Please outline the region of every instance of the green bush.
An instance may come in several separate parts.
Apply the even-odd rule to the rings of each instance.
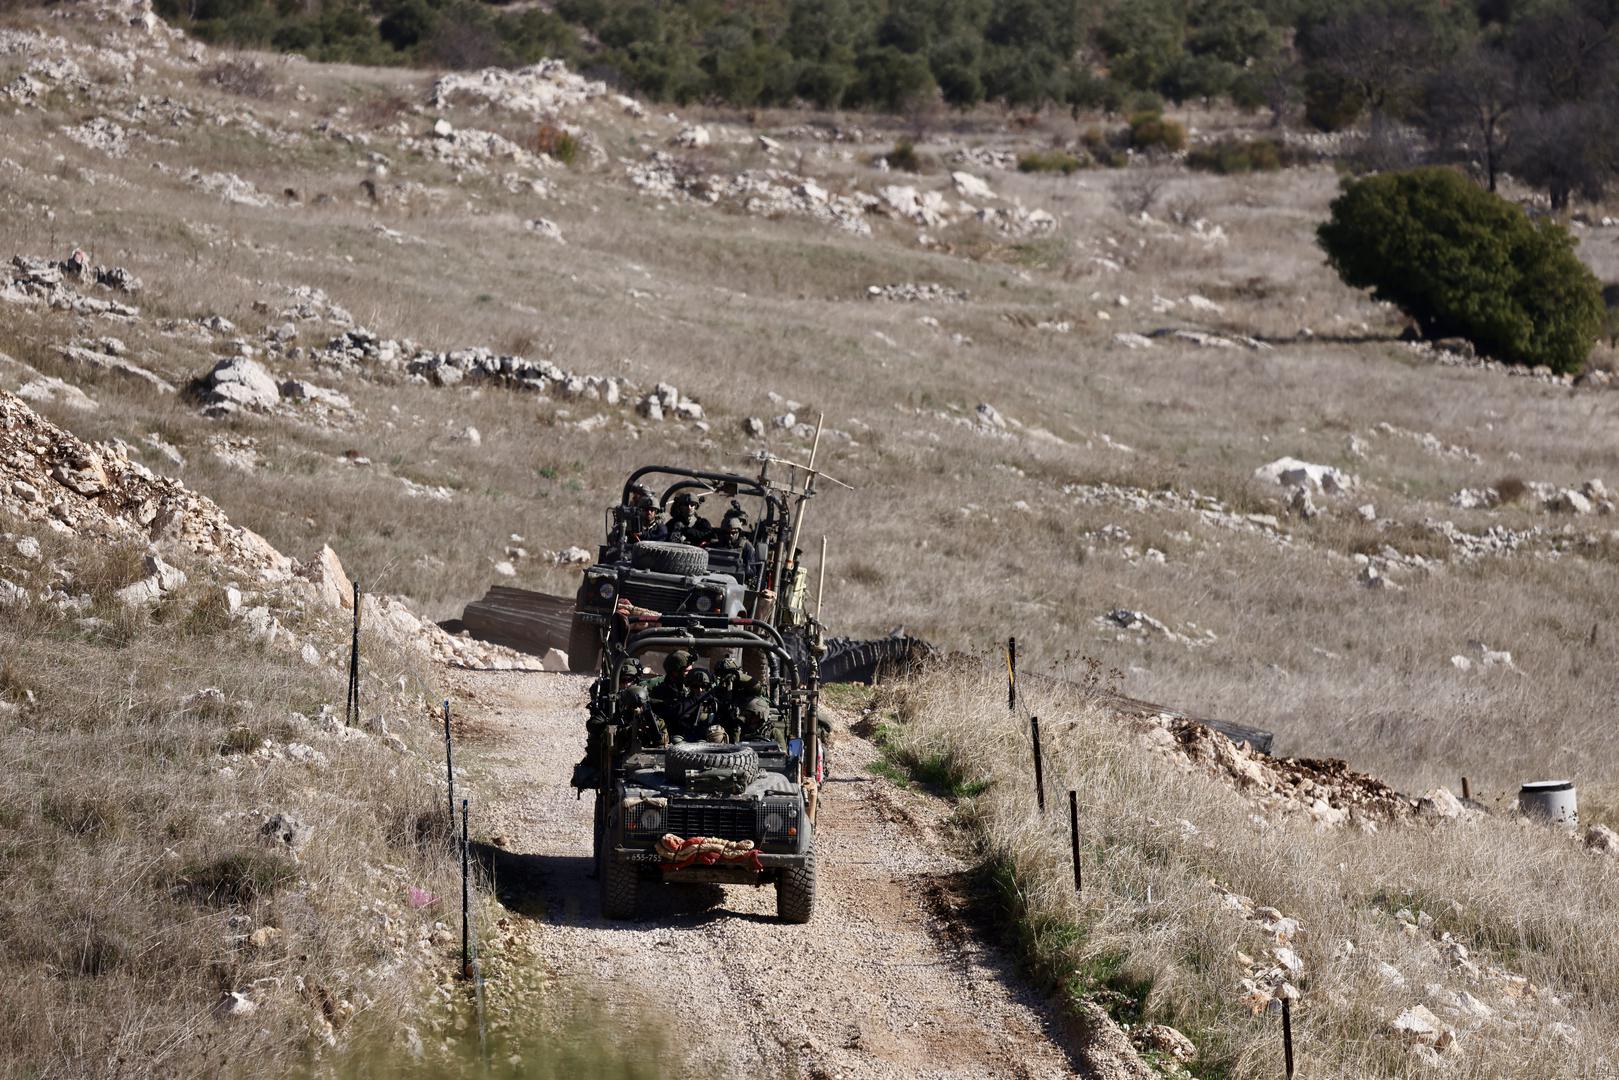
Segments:
[[[1028,173],[1045,172],[1060,172],[1066,176],[1082,168],[1083,164],[1078,157],[1060,150],[1042,150],[1029,152],[1019,156],[1017,165],[1020,172]]]
[[[1187,167],[1223,175],[1275,171],[1283,167],[1285,154],[1283,147],[1274,140],[1262,139],[1249,141],[1231,138],[1224,138],[1214,143],[1196,147],[1189,151],[1186,160]]]
[[[1130,145],[1137,150],[1162,150],[1174,152],[1184,149],[1186,142],[1186,130],[1179,122],[1163,117],[1161,113],[1148,111],[1135,114],[1130,119]]]
[[[908,139],[900,139],[894,146],[883,158],[890,168],[913,173],[921,172],[923,168],[923,162],[921,157],[917,152],[912,141]]]
[[[1532,221],[1518,206],[1482,189],[1452,169],[1432,167],[1375,176],[1351,183],[1331,205],[1331,218],[1318,228],[1318,238],[1330,262],[1349,286],[1372,288],[1374,297],[1391,302],[1416,320],[1428,338],[1464,337],[1484,354],[1509,363],[1547,366],[1560,373],[1579,372],[1603,326],[1605,311],[1598,281],[1573,253],[1574,241],[1559,223]]]

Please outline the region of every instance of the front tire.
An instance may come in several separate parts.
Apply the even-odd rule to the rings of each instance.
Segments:
[[[613,857],[612,853],[607,853],[603,861],[600,884],[601,892],[601,909],[603,917],[610,920],[625,920],[633,918],[637,911],[639,895],[639,873],[636,864]]]
[[[816,868],[815,851],[813,845],[807,850],[805,863],[800,867],[783,868],[776,884],[778,917],[784,922],[798,924],[808,923],[813,915],[816,893]]]

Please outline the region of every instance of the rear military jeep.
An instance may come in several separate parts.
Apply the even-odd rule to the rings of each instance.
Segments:
[[[816,891],[815,827],[819,750],[814,713],[815,679],[801,686],[796,668],[773,627],[688,620],[685,626],[666,619],[631,636],[607,665],[609,680],[631,658],[683,649],[699,658],[761,653],[771,677],[765,696],[775,737],[649,745],[645,718],[633,714],[646,694],[623,692],[609,722],[595,816],[595,850],[603,916],[614,920],[634,917],[642,891],[664,885],[711,883],[775,887],[777,915],[786,922],[805,923],[812,917]]]
[[[732,474],[649,465],[636,471],[626,480],[620,503],[609,511],[607,535],[599,549],[596,563],[585,570],[577,595],[568,653],[572,672],[596,673],[613,632],[615,615],[626,607],[658,614],[739,617],[758,617],[772,557],[786,528],[786,501],[763,480]],[[665,487],[651,502],[659,518],[683,495],[721,495],[749,522],[742,546],[731,548],[707,540],[702,544],[645,537],[639,521],[636,491],[647,491],[654,479]]]

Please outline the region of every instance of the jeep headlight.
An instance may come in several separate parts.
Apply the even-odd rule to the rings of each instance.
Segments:
[[[616,588],[615,583],[611,580],[603,580],[596,586],[596,594],[602,601],[611,601],[616,593]]]
[[[704,592],[698,594],[693,603],[693,609],[700,614],[711,614],[717,607],[717,598],[712,594]]]
[[[637,831],[646,832],[658,831],[662,826],[663,820],[661,811],[656,806],[645,806],[638,811],[635,821]]]
[[[789,843],[798,835],[800,808],[797,802],[774,801],[763,804],[761,817],[761,831],[766,842]]]

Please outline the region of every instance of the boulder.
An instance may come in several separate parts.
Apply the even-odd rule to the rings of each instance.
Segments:
[[[1354,485],[1354,480],[1334,467],[1311,463],[1290,457],[1283,457],[1256,469],[1254,475],[1256,480],[1290,488],[1310,488],[1320,492],[1334,494],[1349,491]]]
[[[685,148],[699,148],[708,146],[712,140],[707,128],[701,125],[688,125],[675,135],[672,140],[673,144]]]
[[[1563,489],[1546,500],[1544,504],[1546,510],[1556,513],[1564,513],[1576,515],[1586,515],[1593,512],[1594,506],[1590,498],[1580,491],[1572,489]]]
[[[213,408],[227,413],[242,408],[264,411],[272,409],[281,402],[281,388],[272,375],[259,363],[251,358],[238,356],[220,360],[206,378],[203,393],[204,402]]]
[[[541,670],[550,673],[567,673],[569,669],[569,656],[561,650],[549,647],[541,660]]]
[[[124,605],[133,607],[157,601],[165,594],[185,584],[187,578],[183,571],[168,564],[155,555],[149,553],[144,557],[145,577],[117,591],[115,595]]]
[[[1167,1025],[1157,1024],[1149,1024],[1139,1029],[1137,1036],[1142,1049],[1168,1056],[1183,1064],[1191,1063],[1197,1056],[1197,1047],[1188,1037],[1178,1030]]]
[[[1453,1030],[1444,1026],[1432,1012],[1422,1005],[1418,1004],[1406,1009],[1390,1023],[1391,1031],[1412,1043],[1437,1049],[1444,1049],[1454,1041],[1455,1035]]]
[[[327,606],[334,609],[353,609],[353,586],[334,550],[328,545],[324,545],[316,557],[298,568],[298,575],[314,585],[318,598]]]
[[[963,171],[956,171],[951,173],[952,181],[959,195],[965,198],[981,200],[988,200],[996,198],[995,194],[984,179]]]

